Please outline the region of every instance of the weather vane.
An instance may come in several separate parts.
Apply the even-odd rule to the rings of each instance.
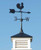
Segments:
[[[22,10],[24,7],[23,3],[19,4],[19,3],[16,5],[19,10],[20,8],[20,11],[15,11],[14,9],[10,9],[10,13],[16,13],[14,12],[21,13],[21,18],[19,20],[16,16],[15,19],[15,21],[20,20],[21,24],[21,28],[20,32],[23,32],[22,25],[23,20],[29,21],[29,18],[27,16],[24,20],[22,17],[22,13],[26,13],[30,14],[32,12],[27,11],[29,12],[22,11]]]

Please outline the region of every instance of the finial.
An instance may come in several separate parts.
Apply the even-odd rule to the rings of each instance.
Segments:
[[[26,17],[24,20],[22,17],[22,13],[26,13],[30,14],[32,12],[27,11],[29,12],[22,11],[22,10],[24,7],[23,3],[19,4],[19,3],[16,5],[19,10],[20,8],[20,11],[15,11],[14,9],[10,9],[10,13],[15,13],[16,12],[21,14],[21,18],[19,20],[16,16],[15,19],[15,21],[20,20],[21,24],[21,28],[20,32],[23,32],[22,24],[23,20],[29,21],[29,17]]]

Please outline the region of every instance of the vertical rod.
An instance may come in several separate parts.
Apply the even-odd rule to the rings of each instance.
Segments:
[[[23,22],[22,15],[22,11],[21,14],[21,20],[20,18],[21,24],[21,32],[23,32],[22,27],[22,20]],[[20,9],[20,11],[21,11],[21,10]]]

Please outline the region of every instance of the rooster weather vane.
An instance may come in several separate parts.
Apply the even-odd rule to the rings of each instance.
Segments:
[[[19,3],[16,5],[19,10],[20,8],[20,11],[15,11],[14,9],[10,9],[10,13],[16,13],[14,12],[21,13],[21,18],[19,20],[16,16],[15,19],[15,21],[20,20],[21,24],[21,28],[20,32],[23,32],[22,25],[23,20],[29,21],[29,18],[27,16],[24,20],[22,17],[22,13],[26,13],[30,14],[32,12],[27,11],[29,12],[22,11],[22,10],[24,7],[23,3],[19,4]]]

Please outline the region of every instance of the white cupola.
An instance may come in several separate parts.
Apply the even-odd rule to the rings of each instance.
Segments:
[[[31,45],[30,41],[31,43],[32,41],[32,36],[29,35],[22,32],[19,33],[13,36],[11,36],[11,41],[12,39],[13,46],[12,50],[32,50]]]

